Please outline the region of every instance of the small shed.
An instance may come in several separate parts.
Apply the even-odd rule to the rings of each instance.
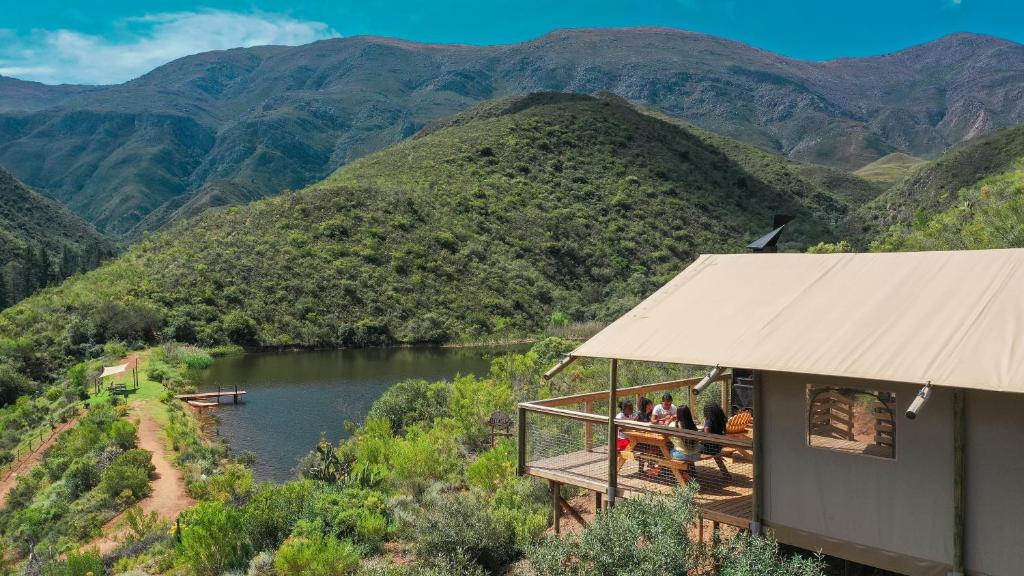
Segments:
[[[520,472],[571,484],[616,498],[696,478],[702,490],[697,500],[709,517],[757,532],[767,529],[781,542],[901,573],[927,576],[954,573],[994,576],[1020,574],[1024,565],[1024,533],[1018,527],[1024,515],[1024,250],[1005,250],[871,254],[765,254],[705,255],[624,316],[573,351],[569,356],[611,359],[610,390],[583,397],[520,404]],[[721,402],[728,410],[729,383],[753,383],[753,425],[749,433],[716,440],[733,459],[689,467],[672,477],[644,475],[644,466],[677,466],[656,450],[634,453],[649,435],[686,436],[708,443],[707,436],[614,418],[611,408],[622,398],[682,387],[686,401],[693,403],[697,381],[681,381],[624,389],[617,388],[616,364],[622,360],[723,367],[712,375],[722,381]],[[573,434],[543,422],[552,418],[581,423],[583,443],[566,440]],[[601,446],[593,441],[593,426],[607,426],[608,437]],[[625,434],[629,447],[608,449]],[[560,441],[536,438],[557,429]]]

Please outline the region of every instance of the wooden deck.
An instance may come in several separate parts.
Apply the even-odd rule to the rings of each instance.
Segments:
[[[731,475],[728,479],[720,472],[713,460],[706,460],[697,464],[698,483],[701,487],[696,499],[705,519],[748,529],[752,513],[752,486],[751,467],[749,461],[737,464],[727,457],[726,463]],[[603,493],[607,490],[608,470],[608,456],[606,450],[600,448],[593,451],[581,451],[527,462],[526,474]],[[654,479],[640,472],[636,461],[628,461],[619,472],[618,483],[621,496],[628,498],[641,493],[670,493],[677,484],[669,475]]]
[[[220,398],[228,398],[233,397],[237,402],[237,398],[248,393],[244,390],[224,390],[226,391],[183,394],[175,395],[175,398],[184,401],[201,401],[213,399],[219,402]]]

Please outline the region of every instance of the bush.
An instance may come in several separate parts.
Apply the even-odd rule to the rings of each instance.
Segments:
[[[820,557],[808,558],[797,556],[783,557],[780,553],[778,545],[773,539],[766,537],[752,537],[744,532],[731,539],[722,543],[714,550],[714,557],[719,568],[715,576],[823,576],[824,570]]]
[[[492,573],[497,573],[518,557],[514,533],[506,529],[504,525],[490,514],[485,501],[475,494],[443,494],[429,501],[414,521],[411,533],[414,549],[421,558],[441,558],[447,560],[455,560],[465,557]]]
[[[119,455],[111,464],[118,465],[127,465],[146,471],[147,477],[155,471],[155,467],[152,463],[152,453],[143,449],[131,449]]]
[[[100,553],[90,550],[77,554],[73,552],[69,553],[64,565],[64,574],[67,576],[101,576],[106,574],[105,568]]]
[[[95,464],[91,459],[85,458],[78,458],[68,468],[64,475],[64,480],[71,493],[72,498],[76,498],[96,486],[100,481],[100,474]]]
[[[327,536],[315,535],[309,537],[288,539],[277,552],[274,563],[279,576],[343,576],[354,573],[359,564],[360,556],[357,550],[351,543]]]
[[[298,481],[279,485],[267,484],[261,485],[244,508],[244,525],[253,547],[258,550],[266,550],[277,549],[291,533],[296,523],[307,514],[311,503],[318,494],[315,483],[308,481]]]
[[[468,466],[466,475],[469,486],[492,493],[504,482],[514,477],[517,463],[517,456],[516,443],[510,439],[503,439],[492,449],[485,452],[479,456],[475,462]]]
[[[148,364],[146,371],[146,377],[154,382],[163,383],[173,374],[172,368],[165,363],[157,360],[151,360]]]
[[[146,496],[150,493],[149,474],[147,470],[129,464],[115,463],[106,468],[101,475],[100,490],[111,498],[118,498],[124,496],[127,500],[134,501]]]
[[[109,436],[111,443],[124,450],[135,448],[137,435],[137,427],[129,421],[123,420],[119,420],[114,422],[110,425]]]
[[[421,423],[430,424],[436,419],[449,416],[448,408],[449,386],[444,383],[429,383],[425,380],[412,379],[399,382],[387,389],[373,404],[367,415],[367,419],[383,419],[389,422],[394,433],[399,433],[408,427]]]
[[[218,576],[229,570],[242,569],[246,564],[249,550],[242,515],[239,511],[220,502],[204,502],[183,512],[180,521],[181,531],[177,548],[179,557],[190,567],[196,576]]]
[[[691,490],[679,491],[669,498],[651,495],[622,501],[608,512],[597,516],[593,522],[580,532],[560,537],[551,535],[542,543],[529,551],[529,557],[539,576],[581,576],[597,574],[607,575],[632,573],[671,576],[686,576],[694,564],[695,548],[689,539],[688,528],[695,516]]]

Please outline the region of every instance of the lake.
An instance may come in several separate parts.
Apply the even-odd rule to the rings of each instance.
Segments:
[[[346,419],[361,423],[372,404],[388,387],[404,379],[419,378],[431,381],[451,378],[457,374],[486,375],[491,359],[497,355],[518,351],[523,348],[445,348],[416,347],[410,348],[285,352],[266,352],[218,358],[212,367],[197,376],[200,391],[237,388],[248,390],[243,402],[234,406],[228,398],[212,412],[218,417],[217,435],[227,440],[235,454],[250,452],[255,456],[254,475],[261,480],[283,481],[293,478],[298,460],[314,448],[322,435],[333,443],[346,436],[343,424]]]

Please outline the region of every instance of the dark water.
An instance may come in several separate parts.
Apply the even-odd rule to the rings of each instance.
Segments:
[[[448,379],[458,374],[486,375],[492,357],[519,349],[486,349],[402,348],[393,349],[281,352],[258,353],[217,359],[212,368],[198,375],[200,390],[230,389],[235,385],[248,391],[243,403],[233,406],[227,398],[215,413],[219,421],[217,433],[228,441],[235,454],[250,452],[256,456],[254,472],[257,479],[281,481],[292,478],[298,460],[312,449],[322,435],[334,443],[346,435],[343,426],[345,420],[362,422],[372,403],[392,384],[407,378],[419,378],[430,380]]]

